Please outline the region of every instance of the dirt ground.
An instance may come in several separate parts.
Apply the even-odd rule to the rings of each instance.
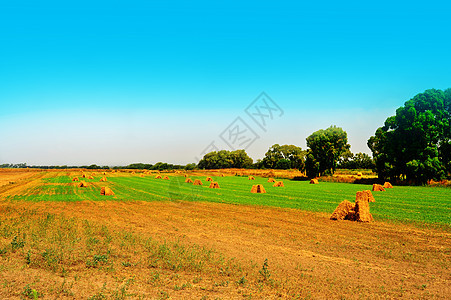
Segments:
[[[380,298],[431,299],[451,299],[451,233],[446,229],[431,227],[377,222],[368,224],[348,221],[331,221],[328,214],[307,212],[289,209],[211,203],[170,201],[160,202],[123,202],[109,201],[101,202],[85,201],[72,203],[58,202],[41,202],[35,203],[2,201],[1,206],[22,206],[42,212],[47,212],[85,219],[117,228],[128,230],[143,236],[150,236],[158,240],[180,240],[185,243],[201,245],[215,250],[244,264],[255,264],[260,267],[264,260],[268,259],[269,268],[276,277],[289,279],[292,285],[303,285],[313,299],[338,298],[342,297],[371,299]],[[221,295],[227,300],[227,295]]]
[[[326,214],[304,212],[293,210],[208,203],[167,202],[84,202],[74,203],[21,203],[31,208],[47,212],[78,217],[107,224],[161,240],[172,240],[179,239],[214,249],[230,257],[234,257],[243,262],[252,262],[260,264],[267,258],[272,269],[279,274],[294,279],[310,275],[314,284],[309,288],[313,290],[315,297],[326,297],[335,286],[351,290],[359,290],[369,297],[373,291],[386,290],[389,297],[416,298],[421,295],[432,295],[447,298],[451,295],[449,266],[450,262],[451,238],[450,233],[429,229],[419,229],[407,225],[379,223],[364,224],[347,221],[339,222],[329,220]]]

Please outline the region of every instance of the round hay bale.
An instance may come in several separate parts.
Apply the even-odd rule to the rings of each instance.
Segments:
[[[254,180],[256,179],[252,176],[250,176],[249,175],[248,180]]]
[[[216,182],[211,182],[209,188],[214,188],[219,189],[220,188],[218,183]]]
[[[101,189],[100,194],[103,195],[109,196],[110,195],[114,195],[114,193],[111,188],[107,187],[101,187]]]
[[[195,179],[193,185],[202,185],[204,184],[200,181],[202,180],[197,179]]]
[[[263,186],[264,185],[259,184],[257,185],[253,185],[251,189],[251,193],[266,193],[266,191]]]
[[[284,187],[284,185],[282,181],[278,181],[274,183],[273,187]]]
[[[341,202],[334,211],[330,218],[332,220],[344,220],[348,214],[351,210],[354,210],[355,205],[348,201],[349,200],[345,200]]]
[[[276,182],[274,178],[269,178],[267,182],[269,183],[273,183]]]
[[[393,188],[392,184],[389,182],[385,182],[383,186],[383,188],[387,188],[385,189],[389,188]]]
[[[71,180],[74,181],[79,181],[79,178],[77,177],[75,177]]]
[[[193,182],[191,178],[186,178],[185,183],[193,183]]]
[[[373,191],[385,191],[384,187],[382,185],[378,184],[373,184],[372,192]]]
[[[319,184],[318,179],[311,179],[310,182],[310,184]]]

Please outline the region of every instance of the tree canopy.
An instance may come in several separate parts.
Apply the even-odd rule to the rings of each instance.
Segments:
[[[396,110],[396,115],[387,118],[383,126],[377,129],[374,135],[368,141],[368,146],[372,150],[376,165],[376,169],[380,178],[393,180],[405,178],[416,183],[424,183],[431,179],[441,179],[450,174],[451,131],[450,116],[451,89],[443,91],[435,89],[431,89],[417,95],[408,101],[401,107]]]
[[[262,161],[262,163],[265,168],[276,169],[297,169],[304,170],[305,166],[305,156],[306,152],[301,149],[303,148],[292,145],[283,145],[275,144],[270,147]]]
[[[199,169],[212,169],[235,168],[249,168],[253,165],[253,161],[247,154],[244,150],[226,151],[228,150],[222,150],[218,151],[213,151],[205,154],[203,158],[199,161],[198,166]]]
[[[337,167],[337,163],[339,159],[350,147],[348,143],[347,134],[342,128],[335,126],[331,126],[325,130],[321,129],[311,134],[307,139],[307,146],[309,147],[305,164],[306,171],[308,177],[315,177],[321,174],[333,174]]]
[[[349,150],[345,151],[340,158],[338,163],[337,168],[346,169],[374,169],[375,167],[374,161],[371,156],[365,153],[361,153],[361,152],[354,154]]]

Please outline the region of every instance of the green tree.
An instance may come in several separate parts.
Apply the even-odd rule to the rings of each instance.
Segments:
[[[262,163],[265,168],[276,169],[291,169],[289,168],[304,170],[305,168],[305,158],[306,152],[301,149],[303,148],[293,145],[285,145],[273,144],[266,153],[264,159],[263,157]]]
[[[450,90],[444,91],[431,89],[417,95],[405,103],[403,107],[398,108],[395,115],[386,119],[384,126],[377,129],[374,135],[368,141],[368,146],[372,150],[376,165],[376,169],[380,178],[393,180],[405,178],[416,183],[424,183],[431,179],[441,179],[451,172],[449,163],[450,155],[451,134],[450,125]]]
[[[341,156],[337,167],[339,168],[346,169],[374,169],[375,167],[374,160],[368,154],[359,152],[360,153],[353,154],[348,150]]]
[[[218,151],[213,151],[205,154],[203,158],[199,161],[198,166],[199,169],[212,169],[235,168],[247,168],[252,167],[253,161],[247,154],[244,150],[226,151],[228,150],[222,150]]]
[[[332,174],[335,172],[339,158],[350,148],[347,138],[347,134],[341,127],[331,126],[324,130],[319,130],[311,134],[307,139],[307,145],[310,149],[308,151],[306,165],[307,175],[310,177],[315,177],[321,174]]]

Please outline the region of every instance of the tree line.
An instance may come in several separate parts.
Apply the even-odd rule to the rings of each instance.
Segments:
[[[451,89],[444,90],[429,89],[407,101],[404,105],[396,110],[396,115],[387,118],[383,126],[377,129],[374,136],[370,137],[367,144],[373,154],[373,158],[364,153],[351,154],[347,134],[342,128],[334,126],[316,131],[306,138],[308,150],[304,150],[294,145],[282,145],[276,144],[270,147],[263,158],[252,164],[252,160],[247,155],[244,150],[211,152],[205,155],[197,167],[204,169],[212,169],[228,167],[246,168],[295,169],[305,171],[308,177],[316,177],[320,175],[333,175],[337,168],[362,169],[372,169],[376,171],[380,180],[405,181],[417,184],[423,184],[430,180],[439,180],[451,178]],[[242,160],[236,161],[230,157],[239,152]]]
[[[333,125],[326,129],[320,129],[306,138],[308,148],[304,150],[296,145],[283,145],[275,144],[270,147],[263,158],[254,162],[244,150],[229,151],[225,150],[215,151],[205,154],[198,164],[177,165],[160,162],[153,164],[135,163],[125,166],[116,166],[111,168],[116,169],[177,170],[237,168],[277,169],[296,169],[306,172],[308,177],[316,177],[322,175],[333,175],[337,168],[358,169],[372,169],[377,172],[380,180],[390,180],[394,181],[403,180],[418,184],[422,184],[432,179],[439,180],[451,177],[451,89],[444,90],[430,89],[415,96],[406,102],[403,107],[398,108],[395,115],[387,118],[383,126],[377,129],[374,136],[370,137],[367,144],[372,152],[373,158],[364,153],[351,153],[346,131],[339,127]],[[63,169],[67,168],[110,169],[106,166],[91,165],[87,166],[30,166],[22,164],[1,164],[0,168],[24,168]]]

